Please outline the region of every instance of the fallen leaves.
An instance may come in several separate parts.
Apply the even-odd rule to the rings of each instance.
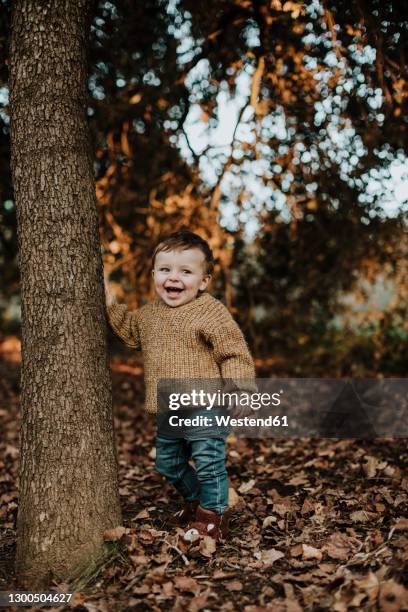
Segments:
[[[396,531],[408,531],[408,518],[402,517],[396,521],[396,522],[393,528],[395,532]]]
[[[365,474],[368,478],[374,478],[377,473],[385,469],[388,465],[386,461],[382,461],[377,458],[368,455],[363,465],[363,469]]]
[[[256,481],[253,479],[252,479],[247,482],[245,482],[239,487],[238,491],[242,494],[248,493],[254,486]]]
[[[143,509],[135,516],[133,520],[136,521],[149,518],[149,512],[145,509]]]
[[[370,571],[366,576],[358,577],[348,573],[345,576],[344,582],[336,592],[334,596],[334,602],[333,609],[336,612],[346,612],[351,609],[362,609],[367,604],[373,604],[377,599],[379,591],[379,581],[376,575]]]
[[[354,543],[349,536],[343,533],[337,532],[330,535],[327,542],[322,549],[327,552],[328,556],[333,559],[340,560],[344,560],[348,559],[349,555],[354,551]]]
[[[107,541],[117,541],[121,539],[123,535],[127,532],[127,529],[123,526],[117,526],[117,527],[105,531],[103,535],[104,540]]]
[[[399,584],[392,579],[382,583],[379,595],[379,607],[381,612],[399,612],[402,610],[408,609],[408,592],[403,585]]]
[[[194,593],[194,595],[199,592],[200,588],[196,580],[191,577],[183,576],[177,576],[174,581],[174,584],[177,589],[181,591]]]
[[[231,437],[227,452],[230,481],[229,505],[232,510],[231,534],[225,545],[217,545],[212,538],[201,538],[190,546],[182,545],[181,530],[167,528],[166,519],[180,507],[180,498],[154,470],[154,422],[140,410],[143,391],[141,378],[130,376],[126,370],[114,370],[113,375],[116,402],[115,423],[119,463],[123,524],[105,532],[105,542],[117,542],[122,555],[102,570],[97,583],[78,596],[78,602],[85,609],[104,612],[118,607],[155,610],[170,609],[174,612],[209,610],[256,612],[263,610],[290,612],[318,609],[339,612],[351,610],[375,609],[386,612],[408,609],[404,571],[408,561],[408,479],[402,468],[408,461],[408,454],[403,440],[393,442],[340,440],[249,440]],[[0,417],[7,424],[0,446],[2,467],[0,477],[0,517],[7,533],[15,540],[14,523],[18,500],[15,484],[17,479],[18,415],[5,412]],[[0,590],[7,590],[2,577],[2,556],[8,548],[3,534],[0,546]]]
[[[277,518],[275,516],[271,515],[269,516],[268,516],[263,519],[262,528],[263,529],[265,529],[271,525],[277,522]]]
[[[200,540],[199,549],[202,555],[206,557],[211,557],[216,550],[216,543],[214,539],[212,537],[208,536],[203,536]]]
[[[367,523],[371,521],[373,519],[377,517],[377,514],[372,512],[368,512],[363,510],[359,511],[351,512],[350,517],[351,521],[355,523]]]
[[[212,577],[213,580],[221,580],[228,579],[232,578],[236,576],[236,572],[228,572],[221,570],[216,569],[213,574]]]
[[[228,497],[228,504],[229,508],[232,508],[238,505],[242,502],[242,499],[232,487],[229,488]]]
[[[237,580],[233,580],[235,581],[227,582],[225,585],[226,589],[231,592],[232,591],[238,591],[236,592],[242,591],[243,587],[243,583]]]
[[[312,546],[306,544],[302,544],[302,558],[307,560],[314,559],[318,561],[322,560],[323,555],[322,551]]]
[[[284,557],[284,553],[278,550],[271,548],[273,549],[259,551],[254,553],[254,557],[262,562],[266,566],[271,566],[276,561]]]

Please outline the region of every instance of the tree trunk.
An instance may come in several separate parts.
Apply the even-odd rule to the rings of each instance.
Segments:
[[[111,398],[111,385],[107,355],[101,256],[100,252],[92,157],[86,117],[86,55],[92,0],[63,1],[59,0],[15,0],[12,21],[11,72],[12,167],[18,226],[22,300],[22,410],[20,488],[16,569],[22,585],[45,585],[50,577],[65,580],[103,555],[103,531],[121,523]]]

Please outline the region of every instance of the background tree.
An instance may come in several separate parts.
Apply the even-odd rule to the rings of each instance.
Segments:
[[[74,571],[103,555],[103,531],[121,523],[111,407],[111,390],[106,353],[104,302],[92,159],[86,117],[86,57],[91,5],[87,0],[67,4],[52,0],[42,3],[41,11],[34,0],[18,0],[13,6],[10,84],[11,88],[12,162],[14,193],[17,211],[22,302],[22,419],[20,485],[18,519],[17,570],[23,583],[31,587],[45,583],[50,576],[65,579]]]

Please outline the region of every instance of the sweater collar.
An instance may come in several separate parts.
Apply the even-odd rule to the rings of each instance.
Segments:
[[[155,296],[152,301],[152,304],[161,309],[166,310],[171,310],[177,312],[193,309],[199,307],[208,302],[208,299],[212,299],[211,298],[210,294],[206,291],[198,294],[194,299],[187,303],[180,306],[174,307],[167,304],[159,297]]]

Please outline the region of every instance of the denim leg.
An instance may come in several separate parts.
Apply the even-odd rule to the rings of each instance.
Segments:
[[[173,485],[186,501],[195,501],[199,499],[200,493],[200,485],[194,468],[188,463],[189,457],[189,447],[187,442],[182,439],[171,439],[158,436],[156,438],[156,470],[165,477],[167,482]]]
[[[221,514],[225,511],[228,505],[228,475],[225,466],[225,438],[210,438],[203,440],[190,440],[192,457],[195,464],[197,477],[200,485],[200,505],[205,509]]]

